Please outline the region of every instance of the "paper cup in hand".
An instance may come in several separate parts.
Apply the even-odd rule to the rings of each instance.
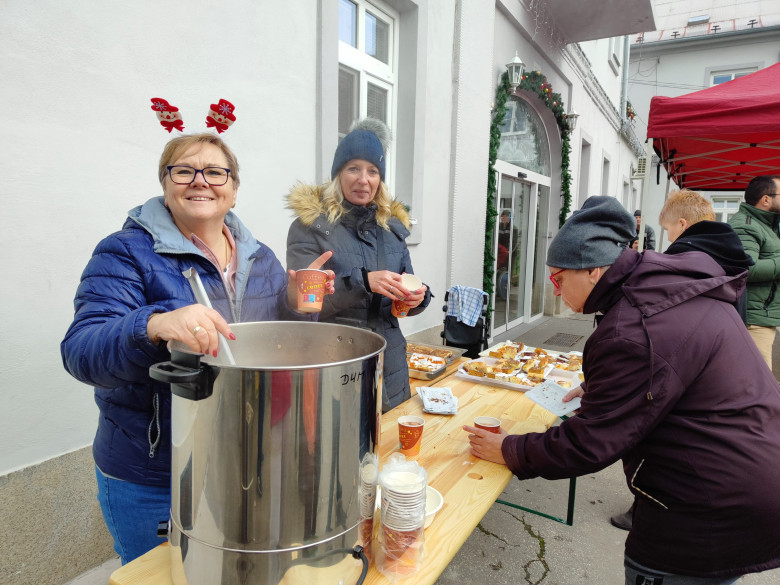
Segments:
[[[411,292],[415,292],[421,288],[423,283],[419,278],[412,274],[403,274],[401,277],[401,283],[405,288]],[[394,300],[392,304],[391,311],[392,315],[398,318],[402,318],[408,315],[409,307],[404,301],[398,300]]]
[[[501,430],[501,421],[497,418],[486,416],[478,416],[480,417],[475,417],[474,422],[475,427],[493,433],[500,434]]]
[[[425,420],[421,417],[409,415],[405,415],[398,418],[399,438],[401,446],[401,452],[405,455],[416,455],[420,453],[421,442]]]
[[[408,312],[409,308],[407,304],[403,301],[397,300],[392,301],[391,314],[397,318],[402,318],[406,316]]]
[[[296,271],[297,298],[297,308],[299,312],[311,313],[321,311],[325,290],[327,275],[325,271],[313,269],[304,269]]]
[[[422,286],[422,281],[418,277],[413,274],[403,274],[401,277],[401,283],[405,288],[411,292],[415,292],[419,290]]]

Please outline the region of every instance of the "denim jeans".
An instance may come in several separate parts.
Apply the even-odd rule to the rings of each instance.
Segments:
[[[735,585],[741,576],[725,578],[719,577],[694,577],[667,573],[649,568],[639,564],[626,556],[624,557],[625,577],[625,585]]]
[[[125,481],[106,476],[95,466],[98,489],[98,497],[105,523],[114,541],[114,549],[120,557],[123,565],[131,561],[165,541],[156,534],[159,522],[168,520],[170,516],[170,488],[144,485]]]

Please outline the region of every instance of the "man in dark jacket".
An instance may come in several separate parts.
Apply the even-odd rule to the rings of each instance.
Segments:
[[[564,225],[549,247],[547,261],[556,292],[574,312],[602,313],[597,328],[585,345],[583,366],[586,384],[579,415],[544,433],[497,435],[467,426],[473,455],[508,466],[520,480],[539,476],[556,479],[593,473],[622,458],[627,484],[638,500],[625,551],[625,583],[680,583],[683,576],[700,578],[697,584],[733,584],[742,574],[780,568],[780,475],[775,470],[780,457],[780,388],[749,336],[733,305],[745,284],[745,270],[720,266],[706,254],[695,252],[672,255],[624,250],[634,230],[632,218],[613,197],[591,197]]]
[[[643,250],[655,250],[656,242],[654,229],[649,225],[645,223],[645,235],[643,245]],[[638,236],[641,226],[641,210],[637,209],[634,213],[636,224],[636,232]],[[638,249],[638,237],[631,241],[631,247],[636,250]]]
[[[777,325],[780,325],[780,295],[776,294],[780,273],[780,240],[778,229],[780,221],[780,176],[759,176],[751,180],[745,191],[745,202],[741,203],[739,210],[729,221],[742,242],[746,252],[756,263],[749,269],[747,289],[747,318],[748,330],[768,365],[772,369],[772,354]]]

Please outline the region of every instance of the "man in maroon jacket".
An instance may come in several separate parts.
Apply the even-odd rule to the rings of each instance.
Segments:
[[[473,455],[508,466],[520,480],[537,476],[558,479],[593,473],[622,458],[628,485],[637,501],[625,554],[626,583],[685,584],[722,585],[734,583],[742,574],[780,567],[780,387],[749,336],[733,304],[745,285],[746,270],[721,266],[700,251],[670,256],[646,250],[642,255],[626,247],[634,235],[634,219],[613,197],[590,197],[562,228],[549,247],[547,261],[555,291],[574,312],[600,313],[598,327],[586,342],[583,367],[586,382],[580,414],[545,432],[516,436],[492,434],[467,426]]]

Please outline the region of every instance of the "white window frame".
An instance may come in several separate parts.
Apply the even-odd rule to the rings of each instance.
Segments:
[[[715,86],[714,79],[717,76],[731,75],[730,81],[742,76],[748,75],[757,71],[759,67],[744,67],[742,68],[735,68],[733,69],[729,68],[710,71],[709,86]]]
[[[398,77],[399,31],[400,14],[387,4],[374,0],[351,0],[357,7],[357,48],[339,40],[338,57],[340,67],[346,67],[358,74],[358,119],[367,116],[367,102],[368,84],[371,83],[387,91],[387,125],[396,136],[397,91]],[[388,24],[388,37],[390,45],[387,64],[365,53],[366,25],[365,27],[366,11]],[[392,191],[396,166],[394,152],[394,142],[391,143],[387,157],[387,166],[385,176],[385,182]],[[343,137],[340,133],[339,140]]]
[[[713,206],[713,209],[716,215],[716,221],[719,214],[723,214],[724,218],[718,221],[726,222],[739,210],[739,205],[743,199],[741,196],[735,196],[731,197],[727,196],[715,196],[717,197],[712,197],[711,202]],[[736,207],[731,211],[724,208],[719,209],[715,206],[718,204],[727,202],[736,203]]]
[[[624,41],[623,37],[612,37],[609,39],[608,54],[608,62],[615,75],[619,75],[621,63],[623,46]]]

